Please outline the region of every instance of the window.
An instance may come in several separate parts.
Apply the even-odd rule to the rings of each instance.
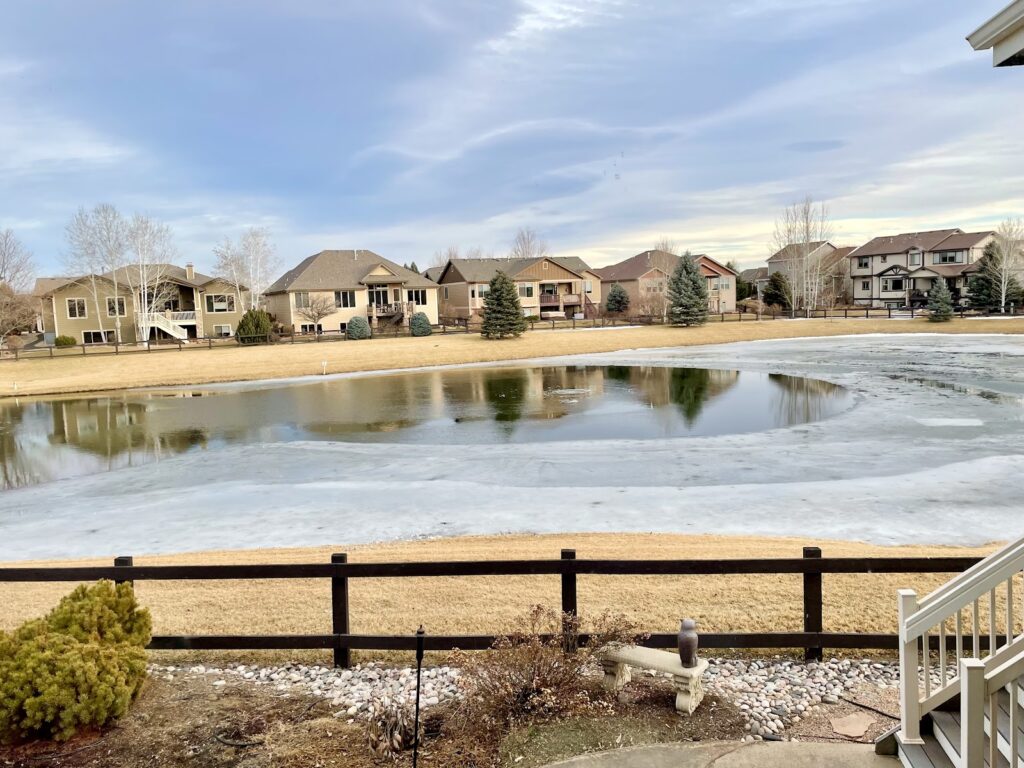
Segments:
[[[393,300],[396,304],[401,302],[401,288],[394,288],[392,294],[393,292]]]
[[[718,290],[720,286],[720,278],[708,278],[709,285],[711,290]]]
[[[964,263],[966,252],[964,251],[950,251],[948,252],[942,252],[934,254],[933,259],[933,264],[955,264]]]
[[[489,291],[489,285],[485,284],[471,287],[470,292],[470,297],[483,299]]]
[[[125,298],[121,297],[109,297],[107,300],[107,317],[126,317],[126,307]]]
[[[870,292],[871,288],[871,283],[868,279],[861,282],[861,290]]]
[[[593,293],[593,281],[589,280],[584,280],[584,293]]]
[[[232,334],[232,328],[230,324],[219,324],[213,326],[213,337],[230,337]]]
[[[887,257],[886,255],[882,255],[880,259],[881,263],[883,264],[887,263]]]
[[[865,269],[869,268],[870,264],[870,258],[866,256],[859,256],[857,262],[857,269]]]
[[[207,313],[223,313],[235,311],[235,296],[231,294],[206,294],[206,309]]]
[[[905,280],[902,278],[884,278],[882,282],[882,291],[901,291],[905,290]]]
[[[443,289],[443,297],[446,302],[449,298],[449,289],[446,285]]]
[[[85,298],[71,298],[66,299],[67,311],[67,317],[70,319],[83,319],[87,317],[86,302]]]
[[[725,289],[729,289],[730,285],[730,283],[728,279],[722,278],[720,281],[720,288]]]
[[[335,291],[335,306],[338,308],[353,308],[356,306],[355,293],[354,291]]]
[[[300,324],[300,332],[304,334],[315,334],[319,335],[323,333],[322,325],[318,324]]]
[[[911,251],[909,255],[909,266],[920,266],[922,262],[922,255],[920,251]]]
[[[99,344],[106,343],[107,339],[107,331],[83,331],[83,344]]]
[[[530,285],[520,285],[518,288],[520,298],[534,298],[534,287],[531,283]]]
[[[427,293],[426,289],[411,289],[407,291],[407,301],[412,302],[419,306],[425,306],[427,303]]]
[[[372,289],[368,291],[370,302],[371,305],[378,306],[386,306],[388,303],[388,291],[385,287],[384,289]]]
[[[304,291],[300,292],[295,292],[294,297],[294,305],[296,309],[309,308],[309,293]]]

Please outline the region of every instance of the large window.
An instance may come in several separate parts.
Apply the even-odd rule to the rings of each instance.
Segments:
[[[99,344],[106,343],[108,332],[100,330],[101,331],[83,331],[83,344]]]
[[[520,298],[534,298],[534,287],[531,283],[527,285],[519,285],[518,290]]]
[[[235,312],[235,296],[232,294],[207,294],[205,298],[206,300],[206,313],[217,313]]]
[[[427,303],[427,293],[426,289],[411,289],[407,291],[407,301],[412,302],[416,305],[421,306],[425,306]]]
[[[66,299],[67,313],[67,317],[71,319],[83,319],[87,317],[86,300],[83,298],[71,298]]]
[[[966,251],[949,251],[934,254],[933,259],[933,264],[959,264],[964,263],[966,255]]]
[[[353,308],[356,306],[355,291],[335,291],[335,306],[338,308]]]
[[[109,297],[107,300],[107,317],[126,317],[126,303],[124,297]]]
[[[858,257],[857,264],[857,269],[864,269],[869,268],[870,264],[870,257],[862,256]]]
[[[304,291],[294,293],[294,305],[296,309],[309,308],[309,293]]]
[[[905,280],[902,278],[884,278],[882,282],[882,291],[901,291],[905,290]]]

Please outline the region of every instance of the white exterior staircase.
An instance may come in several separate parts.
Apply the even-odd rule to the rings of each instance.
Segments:
[[[1024,631],[1018,632],[1017,621],[1024,616],[1024,607],[1016,604],[1024,594],[1019,578],[1024,568],[1024,539],[1018,540],[920,600],[912,590],[899,591],[899,622],[901,686],[901,728],[878,741],[878,751],[897,755],[907,768],[983,768],[987,766],[1014,768],[1024,765]],[[979,650],[985,640],[990,651]]]
[[[138,326],[142,332],[143,339],[149,339],[149,328],[156,328],[166,333],[172,337],[181,340],[188,338],[188,333],[186,328],[174,321],[164,313],[137,313],[137,322]],[[193,317],[194,322],[194,312]]]

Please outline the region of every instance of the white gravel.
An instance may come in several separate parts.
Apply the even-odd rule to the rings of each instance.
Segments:
[[[806,663],[780,657],[767,659],[712,659],[704,680],[706,691],[737,704],[746,723],[747,740],[782,737],[786,727],[801,720],[817,708],[837,703],[848,692],[868,683],[882,689],[898,687],[898,671],[895,663],[872,660],[833,659],[819,663]],[[317,666],[287,665],[268,667],[241,665],[222,667],[192,666],[151,666],[150,673],[170,682],[182,674],[210,677],[212,686],[219,688],[231,683],[271,687],[283,696],[308,695],[328,699],[335,717],[353,719],[367,715],[370,705],[386,697],[400,705],[414,703],[416,672],[412,667],[387,667],[372,662],[345,670]],[[452,701],[460,695],[459,669],[444,666],[423,669],[421,707],[425,708]]]

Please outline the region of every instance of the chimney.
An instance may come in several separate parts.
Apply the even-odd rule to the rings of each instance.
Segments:
[[[186,279],[190,281],[194,281],[195,277],[195,272],[193,263],[189,262],[185,266]]]

